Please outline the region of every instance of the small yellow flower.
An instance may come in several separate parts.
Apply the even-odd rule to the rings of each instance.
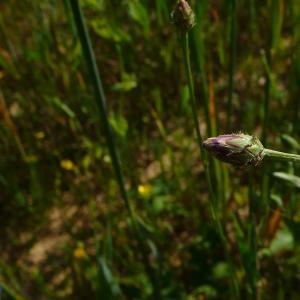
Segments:
[[[152,190],[152,186],[150,184],[146,184],[142,185],[142,184],[138,186],[138,192],[142,197],[146,197],[149,196]]]
[[[64,169],[70,171],[75,170],[76,168],[75,164],[70,160],[69,159],[65,159],[60,162],[60,166]]]
[[[81,259],[86,257],[86,253],[84,248],[82,247],[84,246],[78,246],[73,252],[73,256],[78,259]]]
[[[41,131],[37,132],[34,134],[34,135],[36,139],[44,139],[45,137],[45,133]]]

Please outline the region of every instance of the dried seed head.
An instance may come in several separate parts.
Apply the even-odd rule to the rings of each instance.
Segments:
[[[195,15],[193,11],[187,1],[183,0],[179,0],[175,8],[171,14],[171,18],[174,25],[175,24],[181,32],[185,33],[189,31],[196,23],[195,19]]]
[[[265,150],[263,146],[259,140],[255,137],[240,133],[238,134],[220,135],[220,136],[208,138],[203,144],[204,148],[210,153],[220,160],[237,166],[255,166],[259,164],[262,160],[265,154]]]

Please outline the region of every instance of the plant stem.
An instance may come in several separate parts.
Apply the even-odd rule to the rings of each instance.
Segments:
[[[254,300],[258,299],[257,298],[257,279],[258,275],[257,256],[257,238],[256,231],[255,206],[254,201],[255,203],[254,186],[254,173],[252,169],[248,176],[249,180],[249,216],[248,223],[249,245],[252,253],[251,262],[251,271],[249,275],[250,276],[251,298]]]
[[[262,142],[264,146],[267,146],[267,137],[269,121],[269,107],[271,87],[272,62],[272,43],[274,27],[270,23],[271,29],[270,27],[271,35],[268,39],[266,50],[263,54],[263,61],[265,65],[266,83],[265,82],[264,96],[263,109]],[[262,205],[264,212],[264,216],[262,219],[266,225],[267,220],[266,215],[267,217],[269,209],[270,187],[270,179],[268,174],[269,172],[269,166],[267,165],[262,168],[261,187],[261,193]],[[273,9],[272,13],[273,15]],[[273,4],[272,7],[273,8]]]
[[[203,27],[203,23],[204,11],[208,9],[205,6],[208,4],[203,1],[197,3],[196,10],[198,26],[195,27],[192,33],[192,39],[195,49],[196,54],[196,58],[198,71],[201,77],[201,83],[202,93],[204,108],[205,119],[207,126],[207,132],[210,137],[216,133],[212,131],[214,126],[215,128],[215,124],[213,124],[213,120],[214,120],[210,114],[209,93],[208,89],[207,78],[205,70],[205,53],[204,44]]]
[[[201,158],[206,162],[207,158],[202,144],[203,144],[203,140],[200,132],[198,116],[197,117],[196,96],[195,98],[194,86],[191,69],[190,59],[189,44],[189,38],[188,33],[185,33],[183,38],[182,39],[183,54],[184,58],[186,77],[187,78],[190,95],[190,101],[192,109],[193,119],[196,132],[196,135],[200,153]]]
[[[236,26],[236,0],[231,0],[230,7],[230,57],[229,68],[228,73],[229,71],[228,88],[228,100],[227,113],[227,117],[228,125],[227,123],[228,130],[232,130],[232,103],[234,88],[234,75],[236,63],[236,45],[237,41]]]
[[[235,299],[239,299],[239,288],[237,279],[234,270],[232,261],[230,256],[230,252],[226,237],[221,223],[219,215],[217,211],[217,207],[216,198],[212,186],[211,178],[210,173],[210,168],[208,158],[204,150],[203,145],[203,140],[200,132],[198,115],[197,114],[196,100],[192,75],[190,60],[189,41],[189,36],[186,32],[182,37],[182,45],[184,60],[185,69],[190,95],[190,99],[192,110],[194,125],[196,131],[196,135],[199,149],[200,157],[203,162],[206,179],[208,186],[210,197],[211,195],[210,207],[212,218],[216,224],[217,230],[225,251],[225,255],[230,267],[231,276],[233,291],[235,295]]]
[[[192,109],[193,120],[196,133],[197,142],[199,149],[200,158],[203,161],[205,174],[209,190],[210,196],[212,197],[214,205],[213,214],[214,218],[216,218],[216,213],[215,204],[216,206],[215,200],[215,196],[213,190],[211,181],[209,163],[208,158],[204,150],[203,145],[203,138],[202,138],[199,126],[199,121],[197,113],[196,99],[195,94],[190,61],[189,40],[189,36],[186,32],[182,38],[182,45],[184,60],[185,69],[190,95],[190,101]]]
[[[265,57],[264,57],[266,64],[266,78],[265,91],[265,95],[263,107],[263,120],[262,137],[262,141],[263,145],[267,146],[267,132],[269,121],[269,102],[270,96],[271,80],[270,75],[271,77],[271,50],[269,47],[266,51]]]
[[[300,163],[300,155],[292,154],[278,151],[267,149],[265,149],[265,157],[273,160],[277,160],[284,161]]]
[[[89,73],[90,77],[94,90],[96,103],[99,111],[106,138],[110,156],[112,161],[113,166],[122,197],[129,212],[132,223],[134,224],[135,222],[132,205],[131,205],[125,186],[124,178],[119,157],[117,151],[114,141],[114,137],[108,118],[106,104],[106,99],[103,88],[102,83],[96,61],[91,42],[84,19],[84,18],[79,5],[78,0],[70,0],[72,10],[76,26],[81,43],[82,48],[88,68]]]
[[[202,92],[201,94],[204,111],[205,120],[207,128],[206,133],[207,131],[208,136],[212,136],[216,135],[217,131],[218,124],[216,108],[214,99],[209,97],[211,92],[208,85],[208,79],[206,74],[205,65],[205,48],[204,37],[205,33],[204,28],[204,23],[205,17],[208,13],[209,5],[208,0],[197,2],[196,7],[197,25],[191,33],[192,37],[192,41],[194,46],[195,52],[195,56],[197,72],[200,74],[201,80],[201,88]],[[212,182],[214,178],[216,182],[216,197],[218,200],[219,206],[223,205],[225,200],[224,184],[222,180],[222,176],[224,176],[223,171],[218,161],[214,160],[209,162],[213,163],[212,164],[211,170],[212,176]]]

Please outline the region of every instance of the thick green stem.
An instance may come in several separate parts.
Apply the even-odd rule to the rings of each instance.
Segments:
[[[282,152],[277,151],[268,149],[265,149],[265,158],[268,158],[274,160],[278,160],[283,161],[300,163],[300,155],[293,154]]]

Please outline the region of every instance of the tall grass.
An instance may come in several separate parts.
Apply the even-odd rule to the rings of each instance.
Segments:
[[[130,215],[131,220],[133,225],[135,226],[136,222],[134,217],[133,208],[128,196],[125,186],[124,176],[122,171],[121,164],[117,151],[114,140],[113,132],[108,120],[107,111],[106,100],[101,80],[92,46],[91,42],[85,23],[79,4],[77,0],[70,0],[72,10],[79,37],[81,42],[82,48],[87,64],[92,85],[94,90],[97,106],[99,110],[100,116],[106,137],[109,150],[121,194]]]
[[[111,126],[110,126],[107,113],[106,99],[95,57],[83,14],[82,13],[78,0],[70,0],[70,2],[76,26],[87,65],[91,81],[94,91],[95,98],[106,137],[107,144],[114,169],[121,194],[129,214],[131,225],[137,236],[137,238],[143,254],[143,260],[149,276],[153,284],[154,292],[157,299],[160,299],[160,294],[159,283],[148,261],[147,252],[145,245],[146,240],[141,231],[135,214],[133,210],[133,206],[128,195],[125,185],[125,182],[120,160],[117,151]],[[103,266],[103,260],[101,260],[102,264]]]
[[[190,58],[189,41],[189,32],[185,33],[180,36],[181,39],[185,69],[187,82],[189,87],[191,108],[193,116],[194,127],[196,132],[196,136],[201,160],[202,160],[204,168],[205,175],[210,197],[210,203],[211,215],[215,225],[224,249],[226,257],[230,265],[230,269],[232,294],[233,299],[239,299],[239,288],[238,283],[235,272],[230,255],[230,251],[223,228],[222,229],[221,217],[217,207],[217,199],[215,193],[213,189],[211,178],[211,174],[209,161],[206,153],[203,147],[203,141],[199,126],[198,114],[197,112],[196,99],[194,87],[194,83],[192,74]]]
[[[207,156],[202,147],[202,138],[244,129],[261,134],[264,144],[277,149],[286,148],[295,154],[299,151],[299,86],[300,81],[299,36],[299,5],[296,0],[244,1],[188,1],[195,9],[197,24],[190,34],[181,36],[181,48],[175,40],[168,14],[175,1],[104,0],[24,1],[8,0],[1,3],[0,30],[0,201],[1,233],[0,291],[5,299],[57,298],[98,299],[266,299],[298,299],[299,239],[299,188],[298,167],[277,162],[249,171],[231,168]],[[36,248],[46,250],[42,263],[31,263]],[[87,69],[81,69],[82,55],[86,62]],[[72,28],[66,26],[73,17]],[[88,98],[95,99],[95,108]],[[179,76],[183,67],[185,76]]]
[[[263,109],[262,142],[266,147],[268,144],[268,138],[270,107],[270,99],[272,96],[271,92],[272,82],[272,57],[278,46],[280,39],[281,29],[282,25],[283,11],[283,3],[279,0],[272,0],[270,4],[270,9],[271,13],[270,18],[270,29],[269,34],[270,34],[267,38],[267,44],[265,52],[263,52],[263,60],[265,67],[266,80],[265,87],[264,100]],[[262,182],[262,201],[266,208],[270,207],[268,203],[269,202],[270,192],[269,182],[268,167],[265,167],[263,171]]]

